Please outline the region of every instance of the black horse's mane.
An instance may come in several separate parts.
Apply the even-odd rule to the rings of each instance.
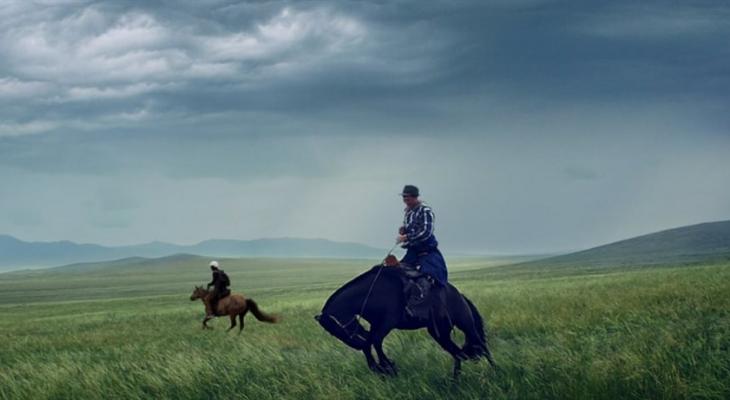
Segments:
[[[327,307],[331,301],[343,292],[367,279],[372,275],[377,274],[380,269],[380,278],[385,277],[395,278],[400,280],[402,272],[398,268],[385,266],[379,264],[374,266],[370,269],[362,273],[349,281],[339,288],[329,297],[324,306]]]

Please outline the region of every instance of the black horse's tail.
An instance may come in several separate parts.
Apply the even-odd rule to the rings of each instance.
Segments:
[[[487,342],[484,322],[480,314],[474,304],[465,296],[463,296],[471,311],[474,322],[477,338],[466,337],[466,342],[463,350],[470,358],[477,359],[483,356],[487,358],[488,362],[494,367],[496,366]]]

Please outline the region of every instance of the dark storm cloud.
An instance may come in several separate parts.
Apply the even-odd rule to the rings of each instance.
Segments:
[[[1,134],[10,135],[72,129],[98,132],[110,126],[144,126],[145,119],[179,119],[181,115],[254,111],[305,114],[333,118],[345,110],[381,107],[398,113],[393,119],[429,118],[434,100],[471,97],[475,100],[514,96],[534,101],[656,99],[684,102],[701,95],[725,103],[730,85],[730,69],[725,42],[730,32],[729,6],[698,3],[673,7],[664,3],[611,2],[603,5],[581,2],[382,2],[236,2],[168,2],[71,2],[45,7],[19,2],[4,11],[0,49],[4,55],[0,70],[0,100],[3,104]]]
[[[730,76],[730,5],[719,1],[678,2],[488,1],[155,1],[72,1],[10,2],[0,9],[0,197],[0,206],[13,210],[13,220],[0,221],[0,230],[26,229],[27,234],[59,239],[72,225],[81,239],[92,241],[100,231],[111,241],[135,241],[141,231],[158,240],[196,240],[216,236],[321,236],[381,243],[381,214],[397,220],[399,204],[384,200],[405,181],[420,182],[438,206],[445,241],[476,249],[488,242],[494,251],[550,250],[577,247],[669,225],[722,216],[728,209],[727,164],[719,153],[728,144]],[[362,210],[362,218],[348,227],[320,222],[350,217],[352,207]],[[243,232],[226,225],[243,205],[254,214],[235,217],[247,222]],[[274,198],[297,197],[296,211]],[[210,209],[200,206],[213,197],[225,204]],[[479,213],[449,214],[449,210],[487,208]],[[664,196],[682,200],[686,206],[658,200]],[[673,193],[678,185],[699,196]],[[334,200],[344,195],[352,197],[344,206]],[[189,224],[178,217],[192,209]],[[177,236],[166,237],[172,224]]]

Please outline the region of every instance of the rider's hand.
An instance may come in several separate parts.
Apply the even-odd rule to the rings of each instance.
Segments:
[[[407,236],[405,235],[400,235],[396,238],[396,242],[399,243],[405,243],[407,240]]]
[[[399,235],[404,235],[406,232],[406,230],[404,226],[401,226],[398,231],[399,233]]]

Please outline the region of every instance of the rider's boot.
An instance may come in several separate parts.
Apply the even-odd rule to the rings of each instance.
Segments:
[[[206,310],[207,313],[206,318],[213,318],[216,316],[216,312],[215,312],[217,305],[215,300],[213,301],[212,301],[210,305]]]

